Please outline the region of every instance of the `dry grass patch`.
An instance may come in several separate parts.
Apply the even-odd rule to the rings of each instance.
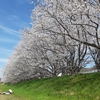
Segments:
[[[98,96],[94,99],[96,100],[100,100],[100,97]]]

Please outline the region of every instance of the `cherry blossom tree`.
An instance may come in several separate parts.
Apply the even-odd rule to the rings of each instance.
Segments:
[[[10,57],[8,62],[5,67],[2,80],[3,82],[8,83],[6,82],[15,83],[24,80],[30,79],[33,78],[37,78],[54,77],[61,73],[64,75],[69,75],[67,74],[73,75],[77,74],[81,69],[82,68],[86,67],[86,65],[90,62],[89,60],[89,56],[87,55],[88,49],[88,47],[93,48],[95,48],[95,50],[99,50],[100,48],[100,24],[99,26],[100,20],[100,5],[99,0],[37,0],[37,4],[36,2],[35,7],[32,11],[32,13],[31,17],[33,21],[32,23],[32,27],[31,28],[27,28],[22,31],[21,32],[22,36],[21,40],[15,48],[15,50],[11,57]],[[98,56],[95,57],[99,57],[99,53],[98,51]]]
[[[85,45],[90,46],[92,49],[94,46],[95,50],[100,49],[100,24],[99,26],[100,20],[100,4],[99,0],[93,0],[95,1],[89,0],[69,0],[61,0],[63,1],[57,0],[45,0],[45,3],[38,6],[33,11],[32,17],[35,21],[34,28],[35,26],[36,31],[43,33],[42,32],[49,34],[60,34],[62,37],[65,36],[69,37],[72,40],[76,41],[80,44],[81,43]],[[64,38],[63,39],[64,41]]]
[[[100,45],[99,47],[100,41],[100,25],[99,27],[100,19],[100,15],[99,17],[100,11],[100,5],[99,0],[93,0],[95,1],[89,0],[80,0],[80,3],[79,0],[60,0],[45,0],[45,7],[44,5],[40,5],[34,10],[33,11],[33,16],[32,16],[35,21],[36,19],[36,23],[34,23],[38,25],[35,25],[37,29],[44,31],[47,33],[52,33],[50,32],[57,34],[64,34],[73,39],[77,41],[87,45],[90,46],[100,49]],[[60,32],[61,31],[63,32]]]

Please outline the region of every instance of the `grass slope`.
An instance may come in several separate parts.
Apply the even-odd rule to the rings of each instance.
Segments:
[[[0,90],[5,91],[9,90],[7,89],[12,89],[14,92],[14,94],[7,96],[9,95],[6,95],[2,96],[3,97],[7,97],[7,99],[2,99],[3,100],[100,100],[100,73],[94,73],[92,74],[76,75],[75,77],[65,76],[52,78],[38,79],[22,82],[12,85],[5,84],[5,85],[0,84]],[[1,96],[0,94],[0,100],[1,100]]]

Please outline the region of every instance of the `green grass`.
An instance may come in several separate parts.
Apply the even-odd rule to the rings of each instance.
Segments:
[[[11,89],[15,92],[14,93],[13,95],[12,93],[13,99],[10,100],[99,100],[100,100],[100,73],[95,73],[91,74],[77,75],[75,77],[67,76],[57,77],[53,78],[37,79],[23,82],[19,82],[19,83],[13,85],[5,84],[4,85],[0,84],[0,90],[5,91],[9,90],[7,89]],[[19,99],[14,99],[14,98],[18,98]],[[9,100],[11,99],[7,99]]]

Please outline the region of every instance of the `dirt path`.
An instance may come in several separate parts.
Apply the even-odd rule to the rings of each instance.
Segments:
[[[13,99],[13,97],[8,95],[0,95],[0,100],[19,100],[17,99]]]
[[[12,94],[10,95],[0,95],[0,100],[26,100],[21,97],[16,97],[16,96]]]

